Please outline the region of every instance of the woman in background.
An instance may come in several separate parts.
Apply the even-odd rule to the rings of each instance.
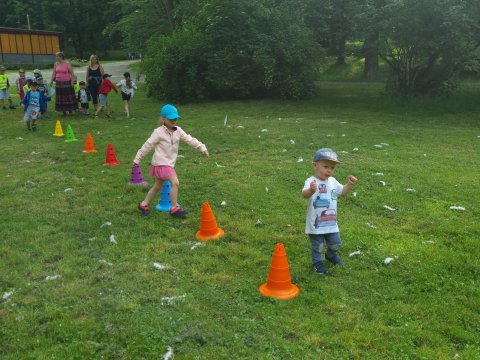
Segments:
[[[56,52],[56,58],[50,84],[51,87],[54,81],[56,85],[55,93],[56,94],[55,101],[55,110],[64,114],[70,115],[74,112],[78,110],[78,104],[73,87],[74,85],[74,73],[71,64],[66,60],[63,52]]]
[[[104,69],[99,63],[98,56],[94,54],[90,56],[90,61],[86,73],[86,82],[91,95],[94,106],[95,112],[98,108],[99,90],[100,86],[104,73]]]

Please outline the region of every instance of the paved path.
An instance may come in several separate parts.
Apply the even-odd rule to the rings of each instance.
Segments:
[[[138,60],[134,61],[123,61],[109,62],[102,65],[106,73],[112,74],[111,81],[115,84],[123,78],[123,73],[128,70],[131,74],[132,79],[136,82],[144,82],[144,76],[140,76],[134,71],[128,68],[131,64],[138,62]],[[73,68],[74,72],[77,76],[78,81],[85,81],[86,75],[86,70],[88,62],[84,66],[78,67]],[[18,73],[10,73],[8,74],[10,85],[10,92],[15,93],[15,82],[18,76]],[[42,75],[45,81],[49,84],[52,75],[53,65],[51,69],[42,69]],[[33,69],[28,71],[27,71],[26,75],[29,75],[33,77]]]

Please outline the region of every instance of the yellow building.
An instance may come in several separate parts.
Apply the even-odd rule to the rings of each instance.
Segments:
[[[32,30],[0,27],[0,63],[5,65],[12,64],[32,64],[53,63],[55,60],[54,54],[60,50],[60,33],[51,31]]]

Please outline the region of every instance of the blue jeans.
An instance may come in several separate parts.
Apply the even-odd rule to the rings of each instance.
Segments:
[[[322,234],[308,234],[311,242],[312,254],[312,261],[313,265],[323,262],[322,258],[322,254],[324,243],[326,241],[327,247],[326,254],[330,257],[336,254],[341,245],[341,241],[339,232],[334,233]]]

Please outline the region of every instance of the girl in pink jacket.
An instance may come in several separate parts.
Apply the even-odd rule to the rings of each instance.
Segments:
[[[178,119],[181,119],[176,108],[172,105],[168,104],[162,107],[160,113],[160,126],[154,130],[149,138],[138,151],[134,160],[134,164],[139,164],[142,159],[153,149],[155,150],[152,159],[149,174],[155,178],[155,183],[148,192],[144,200],[138,204],[138,208],[143,215],[148,215],[150,211],[148,206],[150,202],[157,194],[162,189],[164,181],[170,181],[171,185],[170,194],[170,198],[172,206],[170,210],[170,215],[177,217],[185,217],[186,211],[177,205],[179,182],[176,172],[174,168],[176,162],[180,140],[185,142],[195,148],[200,150],[204,156],[209,157],[208,151],[205,145],[195,138],[188,134],[176,125]]]

